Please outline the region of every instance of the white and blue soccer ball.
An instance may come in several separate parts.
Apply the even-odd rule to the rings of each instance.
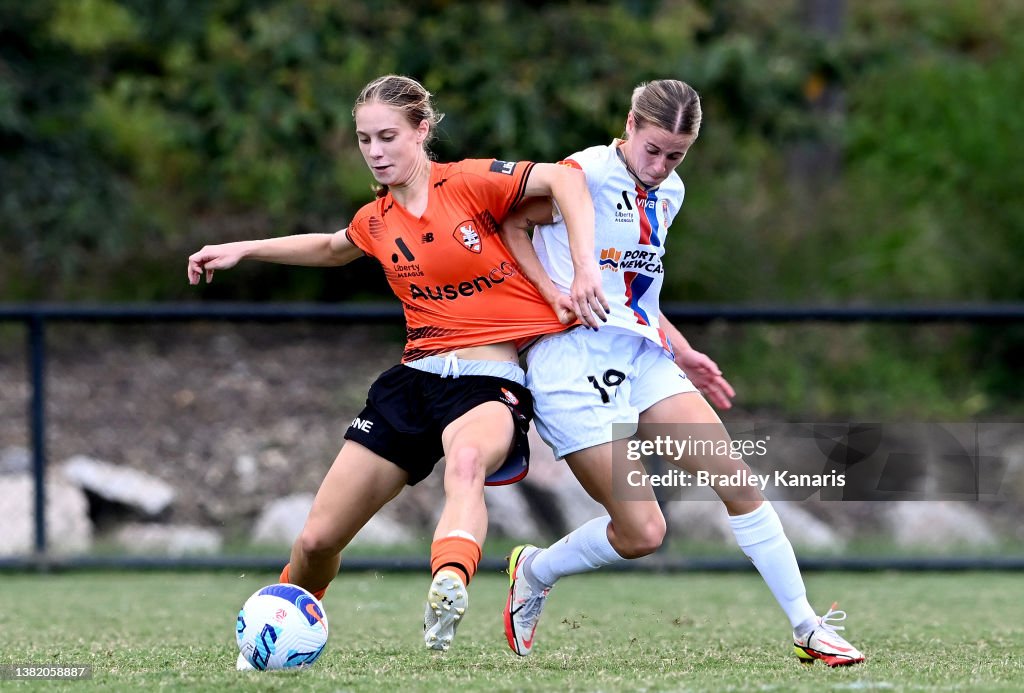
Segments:
[[[246,601],[237,616],[236,637],[241,656],[256,670],[272,670],[310,666],[321,655],[328,639],[328,621],[322,603],[306,590],[296,585],[281,583],[267,586],[257,591]]]

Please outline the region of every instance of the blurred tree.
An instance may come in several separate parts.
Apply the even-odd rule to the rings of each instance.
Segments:
[[[198,295],[179,280],[184,256],[202,242],[337,228],[369,197],[371,182],[352,136],[351,103],[363,83],[387,71],[421,78],[447,114],[433,149],[440,160],[474,156],[552,160],[621,133],[631,88],[642,80],[673,75],[691,82],[701,93],[706,114],[700,140],[680,170],[688,186],[688,202],[677,225],[666,290],[673,299],[739,300],[1012,298],[1020,295],[1021,212],[1015,196],[1024,172],[1011,146],[1021,126],[1013,116],[1024,59],[1020,33],[1024,8],[1012,0],[871,0],[846,4],[840,0],[548,2],[485,1],[477,3],[326,0],[42,0],[0,4],[0,285],[10,298],[171,299]],[[332,273],[269,267],[245,269],[247,280],[201,288],[199,296],[335,299],[381,292],[384,285],[368,262]],[[821,141],[842,144],[843,175],[790,177],[786,152]],[[807,17],[821,16],[825,32],[807,31]],[[816,189],[806,193],[801,178],[811,178]],[[835,21],[845,8],[845,20],[837,36]]]
[[[80,76],[90,68],[90,59],[51,37],[51,21],[58,4],[48,0],[31,3],[0,3],[0,216],[0,275],[4,294],[13,297],[44,297],[56,285],[70,296],[88,295],[90,289],[77,283],[91,261],[122,257],[125,237],[137,222],[127,205],[128,187],[98,150],[96,134],[81,128],[79,118],[89,101],[91,84]],[[102,14],[111,9],[109,3],[93,2],[93,11]]]

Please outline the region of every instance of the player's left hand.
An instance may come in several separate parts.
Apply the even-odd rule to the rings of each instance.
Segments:
[[[570,290],[570,297],[572,304],[572,309],[584,324],[595,329],[608,320],[607,316],[611,309],[609,304],[603,292],[601,279],[595,262],[592,267],[588,267],[584,272],[577,267]]]
[[[730,384],[724,377],[717,364],[706,355],[692,348],[688,348],[676,353],[675,358],[676,362],[702,394],[716,407],[720,409],[730,409],[732,405],[731,400],[735,396],[735,392]]]

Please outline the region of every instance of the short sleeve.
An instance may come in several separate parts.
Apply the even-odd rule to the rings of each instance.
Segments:
[[[496,219],[504,219],[509,211],[521,202],[525,194],[525,188],[534,163],[526,161],[515,162],[492,159],[471,159],[461,162],[462,172],[481,180],[485,183],[479,190],[480,201],[493,215]]]
[[[351,221],[346,229],[345,234],[349,241],[369,256],[375,256],[370,229],[371,222],[374,218],[371,208],[373,204],[362,207]]]

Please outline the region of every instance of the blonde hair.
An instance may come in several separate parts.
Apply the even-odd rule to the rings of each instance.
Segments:
[[[657,126],[673,134],[697,135],[700,127],[702,114],[699,95],[692,87],[682,81],[670,79],[663,79],[641,84],[634,89],[631,101],[631,110],[637,129],[647,125]]]
[[[367,84],[357,97],[352,110],[353,118],[360,106],[370,103],[378,103],[389,106],[401,112],[413,128],[417,128],[421,122],[427,121],[429,125],[428,135],[424,142],[424,147],[433,138],[437,124],[443,119],[444,114],[435,111],[432,101],[432,94],[417,81],[405,76],[389,74],[380,77]]]

